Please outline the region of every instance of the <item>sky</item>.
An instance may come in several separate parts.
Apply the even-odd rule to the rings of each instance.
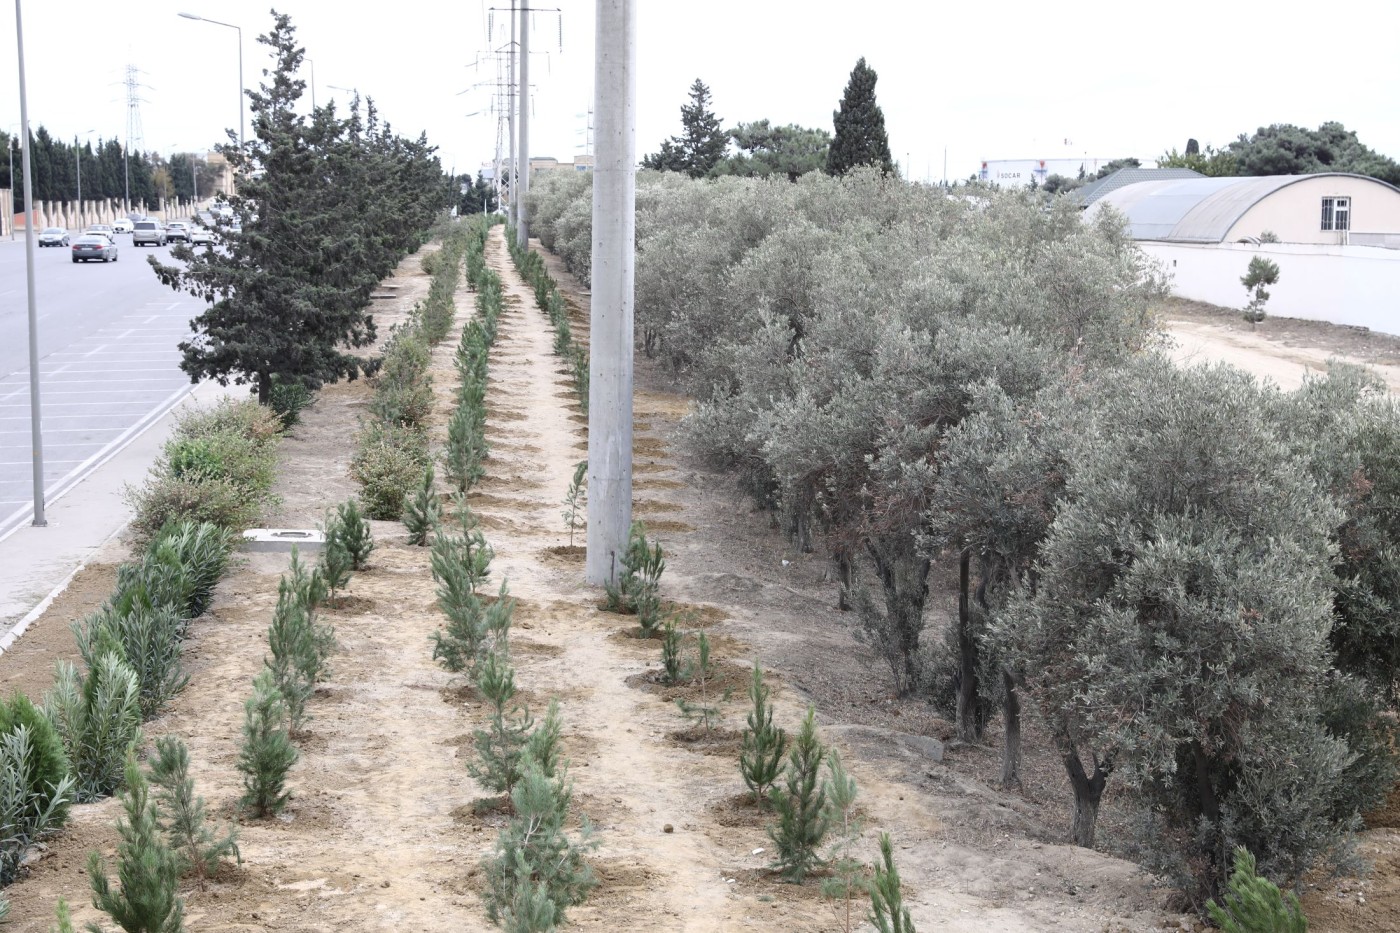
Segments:
[[[1217,147],[1271,123],[1342,122],[1373,149],[1400,160],[1400,58],[1393,40],[1400,31],[1400,4],[1367,0],[1346,4],[1344,19],[1301,4],[1204,3],[1059,5],[1018,0],[956,6],[900,0],[870,6],[754,0],[638,0],[637,152],[640,157],[680,130],[679,111],[695,78],[705,81],[724,125],[763,119],[829,129],[851,70],[862,55],[879,76],[876,90],[895,159],[918,181],[944,178],[966,178],[986,159],[1154,157],[1192,137]],[[270,60],[256,37],[273,23],[266,0],[154,0],[74,6],[57,0],[22,0],[30,122],[61,138],[126,138],[126,68],[136,66],[144,149],[166,153],[209,148],[238,126],[238,32],[178,16],[182,11],[242,27],[243,84],[255,88]],[[352,88],[374,98],[384,119],[402,136],[425,132],[448,170],[474,171],[492,159],[498,135],[497,66],[489,51],[508,44],[508,0],[472,0],[359,4],[326,0],[280,0],[275,9],[289,15],[314,71],[316,102],[348,102]],[[543,0],[533,15],[531,153],[567,161],[584,151],[592,89],[595,4],[586,0]],[[0,24],[0,127],[13,131],[20,121],[15,22],[10,4]]]

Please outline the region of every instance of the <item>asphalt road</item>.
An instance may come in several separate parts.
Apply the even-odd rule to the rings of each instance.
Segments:
[[[179,366],[178,342],[190,335],[189,320],[201,311],[204,303],[161,284],[145,260],[150,253],[169,259],[168,247],[132,247],[130,234],[118,234],[118,261],[73,263],[68,247],[35,248],[45,499],[50,502],[156,420],[193,388]],[[31,519],[33,467],[29,389],[27,302],[24,242],[0,241],[0,538]]]

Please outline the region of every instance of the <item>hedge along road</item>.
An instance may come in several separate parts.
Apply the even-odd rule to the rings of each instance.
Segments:
[[[35,248],[45,498],[50,503],[152,424],[193,389],[188,378],[179,368],[178,342],[190,333],[188,322],[203,308],[202,302],[161,285],[144,259],[152,251],[169,262],[168,247],[132,247],[131,235],[117,235],[119,254],[117,263],[72,263],[69,248]],[[29,387],[27,303],[24,241],[0,242],[0,429],[0,540],[32,519],[32,450]]]

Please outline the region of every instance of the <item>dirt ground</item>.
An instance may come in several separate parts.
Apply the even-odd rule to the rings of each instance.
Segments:
[[[781,885],[767,869],[773,847],[737,773],[736,731],[743,727],[745,668],[758,660],[776,687],[777,718],[792,731],[812,703],[823,739],[839,748],[860,786],[864,832],[856,854],[873,861],[879,831],[891,832],[907,898],[919,929],[959,931],[1135,931],[1193,928],[1191,919],[1164,909],[1170,894],[1116,852],[1121,833],[1110,797],[1101,823],[1104,852],[1065,846],[1069,797],[1062,770],[1027,722],[1026,788],[1012,795],[996,789],[999,734],[980,747],[946,745],[950,727],[924,701],[893,699],[887,671],[854,637],[823,558],[796,552],[727,480],[685,459],[673,437],[689,403],[641,359],[637,369],[634,509],[660,537],[668,554],[662,594],[708,633],[734,691],[714,736],[698,732],[677,711],[674,691],[657,684],[658,644],[629,637],[630,620],[599,611],[599,593],[582,586],[582,548],[570,546],[560,513],[573,465],[587,454],[586,426],[566,372],[550,351],[553,334],[508,261],[498,228],[487,250],[509,293],[490,367],[487,478],[470,498],[496,554],[490,587],[506,580],[519,603],[511,643],[517,679],[537,716],[552,698],[560,701],[577,811],[596,827],[598,889],[569,918],[584,929],[651,931],[826,931],[842,929],[817,884]],[[477,699],[432,661],[429,636],[440,625],[426,549],[410,547],[399,523],[377,521],[371,566],[353,579],[345,605],[328,613],[339,640],[330,677],[317,692],[291,777],[292,803],[279,819],[240,826],[243,862],[204,889],[186,888],[189,929],[219,931],[487,930],[480,865],[505,817],[472,808],[484,794],[465,771],[471,731],[485,719]],[[266,632],[286,555],[248,554],[219,587],[212,611],[194,623],[186,657],[192,683],[146,731],[147,740],[173,732],[189,742],[198,787],[221,822],[234,819],[242,706],[266,650]],[[356,490],[345,472],[369,388],[359,382],[326,388],[281,447],[276,527],[307,527]],[[89,851],[114,852],[117,801],[75,807],[71,823],[10,890],[15,931],[47,931],[59,896],[69,899],[79,923],[96,919],[83,866]],[[1369,879],[1321,883],[1308,894],[1314,930],[1373,931],[1400,927],[1400,830],[1371,829],[1360,846],[1378,869]],[[0,662],[4,686],[42,694],[55,660],[75,654],[67,624],[100,604],[110,590],[114,566],[90,566]],[[1272,318],[1250,335],[1188,307],[1168,310],[1174,333],[1204,333],[1203,345],[1253,354],[1262,366],[1300,349]],[[394,276],[400,297],[376,312],[383,335],[428,288],[415,256]],[[433,356],[439,441],[450,409],[455,334]],[[576,312],[575,336],[586,340],[587,295],[548,257]],[[1305,330],[1302,348],[1325,355],[1340,348]],[[457,295],[459,326],[474,308],[465,287]],[[933,599],[937,613],[952,606],[942,580]]]

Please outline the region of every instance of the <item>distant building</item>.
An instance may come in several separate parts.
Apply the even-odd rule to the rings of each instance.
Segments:
[[[1103,178],[1070,192],[1070,196],[1080,203],[1081,207],[1087,207],[1110,192],[1129,185],[1147,181],[1176,180],[1188,178],[1200,178],[1207,177],[1193,170],[1184,168],[1129,168],[1121,169]]]
[[[1113,160],[1086,157],[1080,158],[1023,159],[1001,160],[982,160],[978,177],[980,181],[1005,187],[1018,186],[1043,185],[1050,175],[1058,175],[1078,179],[1082,170],[1086,177],[1096,175],[1099,168]]]
[[[530,176],[532,180],[542,173],[551,172],[589,172],[593,170],[595,158],[591,155],[579,155],[571,162],[561,162],[550,156],[531,157],[529,161],[530,165]]]
[[[1134,239],[1186,243],[1257,242],[1266,232],[1282,243],[1304,244],[1400,246],[1400,189],[1374,178],[1346,173],[1320,173],[1316,174],[1248,177],[1204,177],[1136,182],[1104,193],[1088,208],[1087,219],[1108,204],[1125,216]]]

